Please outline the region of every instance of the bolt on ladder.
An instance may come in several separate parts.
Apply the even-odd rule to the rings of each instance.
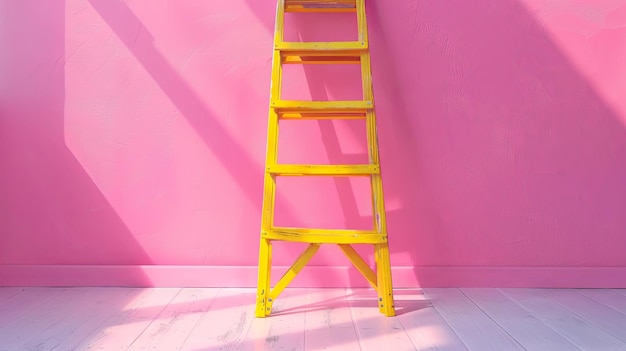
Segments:
[[[364,0],[278,0],[275,30],[265,172],[263,206],[259,255],[257,295],[255,317],[266,317],[271,314],[273,302],[317,252],[321,244],[336,244],[378,293],[378,305],[380,312],[387,316],[395,316],[389,249],[388,245],[384,199],[379,157],[366,17]],[[370,178],[373,210],[373,229],[369,230],[295,228],[274,226],[276,179],[280,176],[366,176]],[[279,120],[363,119],[366,124],[369,164],[356,165],[278,164],[278,140]],[[361,64],[363,101],[297,101],[281,99],[283,64]],[[358,40],[337,42],[284,42],[285,12],[356,12],[358,28]],[[270,282],[272,254],[272,244],[276,241],[300,242],[310,244],[272,289]],[[374,246],[375,260],[375,271],[354,249],[351,244],[370,244]]]

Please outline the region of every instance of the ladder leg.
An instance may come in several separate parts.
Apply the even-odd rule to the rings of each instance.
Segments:
[[[387,242],[375,245],[375,255],[378,285],[378,302],[380,312],[389,317],[395,316],[395,305],[393,297],[393,289],[389,247]],[[374,225],[379,231],[387,233],[386,217],[383,192],[382,187],[382,180],[380,176],[374,176],[371,183],[373,196],[374,214]]]
[[[266,239],[261,239],[260,243],[258,276],[257,293],[255,316],[260,318],[268,316],[271,312],[271,305],[268,301],[270,294],[270,288],[271,256],[272,247],[271,245],[271,241]]]
[[[389,251],[388,244],[377,244],[375,249],[376,253],[378,286],[378,300],[380,312],[389,317],[395,316],[395,308],[394,304],[392,283],[390,259],[389,258]]]

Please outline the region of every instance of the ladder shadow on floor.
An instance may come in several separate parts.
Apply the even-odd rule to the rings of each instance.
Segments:
[[[277,316],[302,313],[337,309],[344,308],[373,308],[372,301],[376,299],[376,292],[371,289],[357,289],[357,292],[348,293],[344,296],[322,300],[309,304],[284,308],[272,313],[273,316]],[[430,301],[417,289],[395,289],[394,293],[396,316],[401,316],[427,308],[431,307]]]

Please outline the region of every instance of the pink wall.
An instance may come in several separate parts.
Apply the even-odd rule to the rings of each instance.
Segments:
[[[25,0],[0,3],[0,285],[144,285],[255,286],[275,1],[135,0]],[[626,215],[626,98],[626,0],[541,1],[537,0],[448,1],[368,0],[368,16],[395,286],[535,286],[626,287]],[[314,180],[285,179],[279,183],[278,224],[365,227],[371,222],[367,184],[360,179]],[[287,123],[281,131],[282,162],[360,162],[366,158],[364,127],[358,122],[324,123]],[[359,86],[348,82],[358,76],[358,67],[294,67],[287,69],[288,98],[345,99],[360,98]],[[324,247],[293,285],[302,286],[366,286],[335,247]],[[353,36],[351,16],[339,15],[339,28],[317,26],[318,17],[300,16],[289,20],[290,39],[329,40],[339,31],[345,40]],[[291,265],[299,245],[276,245],[275,265]],[[370,249],[361,250],[372,260]]]

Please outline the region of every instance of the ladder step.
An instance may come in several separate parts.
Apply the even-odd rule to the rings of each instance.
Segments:
[[[362,51],[351,49],[346,50],[333,50],[311,51],[312,50],[299,51],[289,50],[281,51],[281,59],[283,64],[359,64],[361,61],[361,55]]]
[[[346,119],[366,119],[366,113],[354,113],[346,112],[324,113],[323,111],[316,113],[297,113],[291,112],[283,113],[279,113],[279,118],[282,120],[323,120]]]
[[[303,175],[320,176],[362,176],[380,174],[380,167],[377,165],[371,165],[367,164],[363,165],[291,165],[281,164],[281,165],[267,166],[267,172],[273,174],[283,176],[299,176]]]
[[[300,53],[284,52],[284,55],[281,55],[283,64],[358,64],[361,62],[360,55],[355,55],[352,53],[347,53],[347,55],[312,55],[309,53]]]
[[[308,101],[286,100],[276,100],[271,102],[271,107],[280,112],[304,112],[315,113],[324,112],[325,114],[339,112],[358,113],[364,113],[374,108],[372,101]]]
[[[387,235],[372,230],[326,229],[292,228],[275,227],[270,230],[262,232],[262,237],[266,239],[281,240],[296,242],[316,243],[325,244],[374,244],[387,242]]]
[[[285,5],[285,11],[288,12],[356,12],[356,0],[338,0],[332,1],[310,0],[286,0]]]
[[[282,51],[293,51],[305,53],[322,52],[326,51],[336,55],[340,52],[343,56],[350,55],[354,56],[360,54],[360,52],[368,49],[367,43],[355,41],[341,41],[339,42],[281,42],[275,44],[275,49]]]

